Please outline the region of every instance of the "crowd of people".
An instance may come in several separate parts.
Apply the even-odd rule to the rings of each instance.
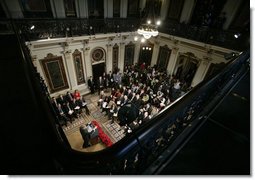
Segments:
[[[146,66],[144,62],[140,65],[137,64],[125,66],[123,74],[117,69],[113,72],[105,73],[96,80],[94,80],[91,75],[88,81],[88,85],[92,95],[96,92],[99,96],[98,105],[101,110],[108,118],[112,123],[116,120],[120,121],[118,118],[118,113],[121,107],[128,103],[134,105],[137,110],[137,117],[131,122],[124,122],[127,132],[131,132],[133,128],[137,128],[142,124],[148,121],[183,94],[190,89],[184,79],[180,80],[173,75],[167,75],[166,71],[155,67]],[[72,93],[68,91],[65,95],[60,95],[56,98],[52,96],[52,105],[58,117],[62,124],[67,125],[67,122],[73,122],[75,118],[79,117],[83,109],[88,116],[90,113],[85,100],[77,89]]]
[[[121,107],[128,103],[134,104],[139,111],[138,116],[131,124],[127,124],[128,132],[132,131],[131,127],[135,128],[147,121],[157,114],[179,97],[185,92],[189,90],[184,80],[181,81],[177,78],[175,76],[167,75],[166,71],[160,70],[155,67],[146,66],[143,62],[140,66],[138,64],[126,66],[123,75],[117,70],[112,73],[110,70],[108,74],[104,73],[103,72],[103,76],[99,77],[98,80],[94,80],[91,76],[88,82],[88,84],[92,94],[94,94],[97,90],[99,95],[98,105],[102,111],[108,116],[108,119],[114,121],[118,116],[118,112]],[[106,95],[105,91],[111,89],[109,95]]]
[[[73,122],[75,118],[78,118],[81,114],[84,108],[85,111],[88,116],[90,113],[89,108],[88,110],[87,104],[84,98],[84,97],[81,96],[79,91],[75,89],[74,93],[70,93],[69,91],[64,95],[59,95],[59,97],[55,98],[56,97],[52,97],[52,104],[53,108],[56,113],[61,124],[67,126],[67,122]]]

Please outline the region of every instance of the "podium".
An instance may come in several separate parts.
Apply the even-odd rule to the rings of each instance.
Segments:
[[[98,134],[99,135],[97,126],[95,129],[95,126],[91,124],[87,124],[87,127],[90,139],[89,137],[89,141],[92,146],[93,145],[97,144],[99,140]]]
[[[90,132],[90,137],[89,141],[91,145],[94,145],[98,143],[99,142],[99,138],[98,134],[99,136],[98,128],[95,128],[94,130]]]

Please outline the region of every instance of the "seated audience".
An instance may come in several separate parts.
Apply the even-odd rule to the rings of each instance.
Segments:
[[[77,100],[80,100],[81,98],[80,92],[77,90],[75,90],[73,94],[73,98]]]

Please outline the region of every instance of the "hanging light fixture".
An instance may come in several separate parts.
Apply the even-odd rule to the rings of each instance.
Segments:
[[[159,33],[157,29],[161,22],[160,20],[155,18],[154,5],[155,5],[154,0],[150,0],[146,2],[150,3],[148,5],[148,6],[146,14],[144,18],[141,22],[143,22],[142,23],[138,29],[137,32],[138,34],[143,35],[144,38],[147,39],[151,38],[152,36],[154,37],[158,35]]]

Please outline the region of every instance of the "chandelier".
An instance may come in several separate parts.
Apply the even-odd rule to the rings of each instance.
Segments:
[[[150,0],[152,1],[149,1],[149,8],[148,6],[147,11],[145,17],[143,17],[142,22],[144,22],[144,23],[141,24],[137,31],[138,34],[142,35],[145,39],[149,39],[149,38],[157,36],[159,33],[157,29],[160,24],[161,24],[160,20],[156,20],[155,16],[154,7],[154,0]],[[148,22],[145,23],[145,21],[146,21]]]

